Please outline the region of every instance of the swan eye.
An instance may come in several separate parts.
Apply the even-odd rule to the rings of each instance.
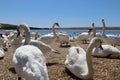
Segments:
[[[79,54],[79,50],[80,49],[76,48],[77,53]]]

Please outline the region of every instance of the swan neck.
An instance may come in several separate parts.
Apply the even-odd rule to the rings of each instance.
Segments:
[[[30,43],[30,28],[26,26],[22,29],[25,31],[25,40],[24,45],[26,45]]]
[[[54,38],[56,36],[55,27],[55,23],[52,27],[52,31],[54,35]]]
[[[87,48],[86,54],[86,58],[88,67],[88,73],[87,75],[89,78],[93,78],[93,69],[92,60],[91,56],[93,48],[94,48],[94,44],[89,44]]]
[[[105,22],[103,22],[103,28],[102,35],[106,34],[105,33],[106,25],[105,27]]]
[[[93,37],[97,36],[96,35],[96,30],[94,26],[93,28]]]
[[[26,45],[30,43],[30,31],[29,31],[27,32],[26,32],[25,36],[26,34],[25,39],[24,45]]]

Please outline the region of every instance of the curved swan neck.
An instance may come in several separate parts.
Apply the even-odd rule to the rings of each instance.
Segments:
[[[24,45],[26,45],[30,43],[30,32],[29,31],[27,32],[26,33]]]
[[[58,26],[59,28],[59,24],[58,23],[54,23],[52,27],[52,31],[54,35],[55,38],[57,35],[55,31],[55,26]]]
[[[76,33],[74,32],[72,33],[73,39],[75,39]]]
[[[94,38],[96,35],[96,30],[94,24],[95,23],[92,23],[93,35]]]
[[[106,34],[105,33],[105,30],[106,28],[104,19],[102,19],[103,27],[102,35]]]
[[[30,40],[30,28],[25,24],[23,24],[19,26],[19,29],[23,31],[24,29],[25,33],[25,40],[24,45],[25,45],[29,44]]]
[[[93,79],[93,72],[92,59],[91,57],[92,51],[95,45],[90,43],[87,48],[86,54],[86,58],[88,67],[88,72],[87,76],[92,79]]]

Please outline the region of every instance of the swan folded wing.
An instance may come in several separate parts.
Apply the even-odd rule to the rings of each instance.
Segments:
[[[100,48],[96,47],[97,48],[94,48],[92,52],[92,56],[99,57],[106,57],[110,54],[105,54]]]
[[[24,67],[24,69],[28,74],[27,78],[30,78],[27,80],[40,80],[38,79],[43,80],[48,80],[47,67],[42,65],[42,64],[35,60],[31,60],[33,61],[29,60],[31,61],[26,64],[26,70]]]
[[[69,60],[66,60],[65,63],[66,68],[69,70],[75,75],[80,78],[83,76],[88,74],[88,72],[87,63],[85,62],[79,63],[78,64],[79,60],[77,62],[73,62]]]
[[[40,41],[45,42],[43,43],[49,44],[55,41],[55,37],[54,39],[53,35],[47,36],[49,35],[45,35],[36,40]]]
[[[102,51],[99,47],[94,48],[92,52],[92,55],[98,57],[107,57],[111,54],[120,54],[120,49],[119,51],[116,47],[109,45],[102,45],[103,49]]]
[[[3,49],[1,47],[0,49],[0,58],[4,57],[5,54]]]
[[[44,53],[52,51],[52,48],[50,46],[46,44],[41,41],[34,40],[30,40],[32,41],[28,44],[33,45],[37,47]]]
[[[66,58],[65,65],[67,68],[69,70],[75,75],[80,78],[81,76],[82,74],[82,76],[87,74],[88,72],[88,70],[86,60],[86,53],[82,48],[78,47],[77,46],[75,50],[74,47],[71,47],[69,51],[71,51],[67,56]],[[79,49],[79,53],[77,53],[76,49]],[[82,53],[81,54],[81,52],[82,52]]]

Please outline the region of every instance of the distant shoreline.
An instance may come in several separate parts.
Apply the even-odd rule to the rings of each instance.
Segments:
[[[92,28],[90,27],[63,27],[60,29],[65,30],[79,30],[77,29],[82,30],[86,30]],[[7,29],[7,30],[12,29],[15,30],[13,29],[17,29],[18,25],[7,24],[1,23],[0,23],[2,25],[1,29]],[[34,27],[30,27],[31,30],[50,30],[52,28],[47,28],[43,27],[45,28]],[[120,26],[116,26],[110,27],[111,26],[108,27],[107,25],[106,30],[120,30]],[[100,30],[104,27],[94,27],[98,30]],[[55,28],[58,29],[60,28]]]
[[[63,30],[86,30],[92,28],[90,27],[71,27],[67,28],[61,28]],[[31,30],[50,30],[52,28],[40,28],[30,27]],[[106,30],[120,30],[120,27],[106,27]],[[13,28],[8,27],[10,28],[5,27],[7,28],[1,28],[3,29],[10,30],[8,29],[13,29],[13,30],[17,29],[17,27]],[[101,27],[96,27],[97,30],[101,30],[103,28]],[[59,29],[59,28],[55,28],[58,29]]]

